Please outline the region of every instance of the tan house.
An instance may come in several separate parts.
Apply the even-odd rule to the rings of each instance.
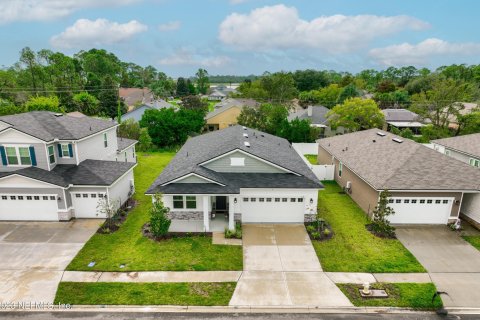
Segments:
[[[451,158],[413,141],[376,129],[372,129],[318,140],[319,145],[318,164],[335,165],[335,180],[345,191],[366,213],[371,214],[378,202],[380,192],[384,190],[390,190],[389,205],[395,210],[395,214],[387,218],[394,224],[446,224],[458,219],[464,195],[480,193],[480,171],[466,164]]]
[[[205,118],[206,122],[206,131],[214,131],[223,129],[237,124],[237,119],[241,112],[243,107],[247,106],[251,107],[255,107],[259,104],[255,100],[247,99],[233,99],[229,98],[215,105],[215,109],[207,114]]]

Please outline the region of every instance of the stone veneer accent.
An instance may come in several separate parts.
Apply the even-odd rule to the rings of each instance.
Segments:
[[[243,214],[239,213],[234,213],[234,221],[239,222],[241,222],[241,215]]]
[[[203,220],[203,211],[171,211],[167,214],[170,219],[179,220]]]
[[[316,220],[316,214],[305,214],[304,217],[304,222],[312,222]]]
[[[59,221],[67,221],[71,220],[74,216],[74,210],[72,209],[65,212],[58,212],[58,217]]]

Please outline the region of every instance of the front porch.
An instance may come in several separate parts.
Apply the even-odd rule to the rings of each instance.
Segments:
[[[183,220],[173,219],[168,232],[205,232],[204,226],[204,222],[201,220]],[[228,217],[224,214],[216,214],[215,218],[211,218],[210,223],[210,232],[223,232],[228,226]]]

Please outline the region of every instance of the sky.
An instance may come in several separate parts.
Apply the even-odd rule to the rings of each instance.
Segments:
[[[301,0],[294,1],[246,0],[0,0],[0,66],[8,67],[17,61],[22,48],[28,46],[34,50],[45,48],[71,55],[81,50],[103,48],[116,54],[120,59],[144,66],[151,65],[173,77],[193,75],[198,68],[205,68],[210,74],[237,75],[261,74],[265,71],[291,71],[308,68],[355,72],[365,69],[384,69],[389,67],[411,65],[430,68],[451,64],[480,64],[480,20],[478,16],[480,1],[470,0]]]

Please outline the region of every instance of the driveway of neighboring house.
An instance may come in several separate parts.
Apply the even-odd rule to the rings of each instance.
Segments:
[[[442,299],[446,307],[480,307],[480,252],[464,240],[456,233],[452,231],[446,226],[421,226],[417,227],[397,227],[396,233],[398,238],[404,245],[419,261],[427,270],[432,280],[439,291],[447,292],[449,295],[442,295]]]
[[[329,278],[323,272],[314,249],[306,232],[305,227],[301,224],[284,224],[280,225],[260,224],[256,225],[246,224],[243,229],[244,271],[238,282],[233,296],[229,305],[240,306],[313,306],[331,307],[352,306],[350,302]]]
[[[102,221],[98,219],[94,220],[76,220],[68,222],[0,222],[0,302],[26,302],[49,303],[53,302],[57,287],[62,277],[65,268],[87,241],[95,232]]]

